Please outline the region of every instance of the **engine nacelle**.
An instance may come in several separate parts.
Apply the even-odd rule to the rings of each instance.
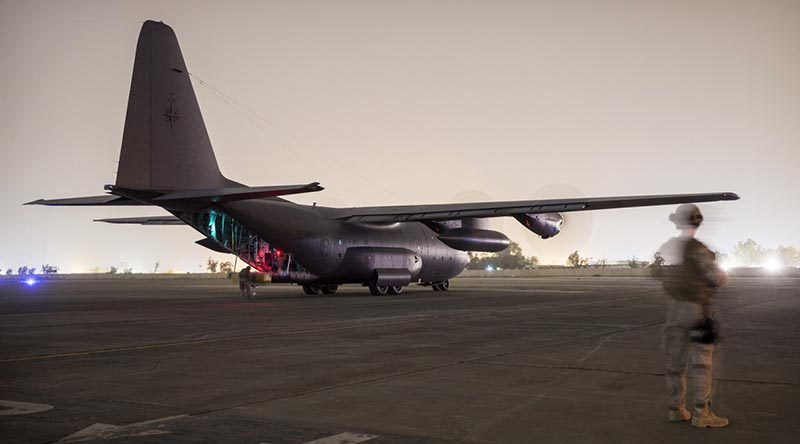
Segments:
[[[473,228],[456,228],[445,231],[437,238],[450,247],[458,250],[465,251],[496,252],[500,251],[509,246],[510,242],[509,238],[502,233],[496,231]]]
[[[514,216],[519,222],[523,224],[526,228],[540,236],[543,240],[554,236],[558,234],[564,221],[564,217],[559,213],[543,213],[541,214],[526,214]]]

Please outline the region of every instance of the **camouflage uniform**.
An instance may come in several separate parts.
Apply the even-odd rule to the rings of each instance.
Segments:
[[[246,267],[239,272],[239,286],[242,298],[250,298],[253,294],[251,279],[251,274],[250,267]]]
[[[688,363],[694,390],[694,413],[693,426],[727,426],[727,419],[717,417],[710,412],[714,344],[692,341],[690,337],[693,329],[703,320],[711,317],[710,302],[715,290],[726,283],[727,275],[716,265],[715,254],[699,241],[688,235],[672,239],[662,246],[660,251],[665,260],[665,265],[658,276],[671,297],[669,302],[663,337],[666,360],[666,380],[669,391],[668,404],[670,421],[688,420],[691,416],[684,406],[685,402]],[[713,425],[705,423],[708,418],[717,422]]]

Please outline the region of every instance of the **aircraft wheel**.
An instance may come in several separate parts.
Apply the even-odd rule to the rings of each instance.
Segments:
[[[447,281],[438,282],[434,283],[431,285],[434,291],[447,291],[449,288],[449,280],[445,280]]]
[[[386,286],[382,286],[378,285],[377,284],[374,280],[369,283],[369,289],[371,294],[375,296],[377,296],[386,295],[390,287]]]
[[[397,295],[401,294],[403,290],[403,286],[389,286],[388,289],[388,294],[393,295]]]
[[[316,295],[320,293],[321,289],[321,287],[317,285],[303,285],[303,290],[306,295]]]
[[[335,294],[338,288],[338,285],[326,285],[321,287],[321,291],[323,294],[330,295]]]

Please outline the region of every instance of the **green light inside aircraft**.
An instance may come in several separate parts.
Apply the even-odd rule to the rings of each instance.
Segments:
[[[209,219],[208,226],[209,236],[214,239],[217,240],[216,226],[216,216],[217,216],[216,212],[212,210],[209,214]]]
[[[210,210],[206,212],[187,213],[181,214],[183,219],[230,252],[236,255],[259,271],[276,273],[283,271],[286,260],[283,253],[277,253],[274,258],[272,252],[279,250],[271,249],[269,244],[263,240],[255,233],[226,213],[218,210]],[[300,269],[297,264],[291,263],[295,269]]]
[[[224,213],[220,213],[220,226],[219,233],[223,240],[223,243],[226,247],[230,245],[230,237],[226,235],[225,224],[226,220],[226,214]]]

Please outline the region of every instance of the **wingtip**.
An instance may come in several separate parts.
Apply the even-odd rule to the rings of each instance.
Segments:
[[[43,201],[44,203],[44,199],[38,199],[36,200],[24,203],[22,204],[25,205],[37,205],[42,204]]]
[[[726,192],[722,194],[724,200],[739,200],[740,198],[740,196],[736,193],[730,192]]]

